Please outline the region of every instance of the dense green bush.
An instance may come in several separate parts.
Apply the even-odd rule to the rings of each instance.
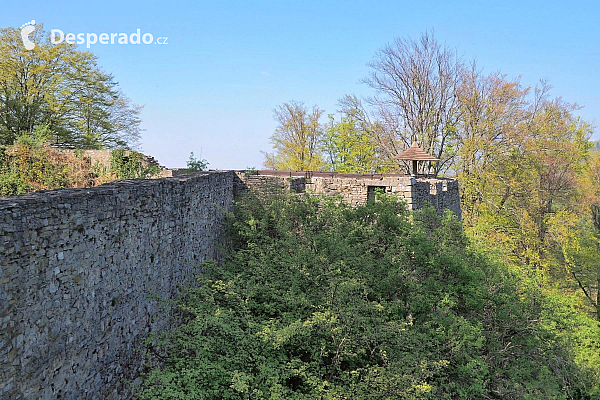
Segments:
[[[599,325],[585,316],[572,301],[542,292],[536,277],[527,277],[471,249],[458,221],[450,213],[440,217],[431,209],[409,214],[403,204],[385,197],[361,207],[352,208],[340,202],[318,198],[279,196],[266,205],[249,196],[238,202],[228,225],[229,247],[223,264],[205,263],[197,285],[188,289],[176,306],[184,322],[167,335],[148,339],[148,365],[153,365],[146,376],[140,399],[541,399],[598,398]]]
[[[111,160],[110,171],[115,179],[125,179],[146,178],[150,178],[156,175],[160,172],[160,167],[153,165],[145,166],[143,159],[144,159],[144,155],[138,152],[124,149],[116,149],[111,152]]]
[[[32,134],[26,134],[19,137],[13,145],[0,147],[0,196],[16,195],[39,190],[78,187],[87,187],[96,185],[95,177],[90,170],[89,161],[81,157],[55,149],[45,144],[46,136],[44,129],[40,129]]]

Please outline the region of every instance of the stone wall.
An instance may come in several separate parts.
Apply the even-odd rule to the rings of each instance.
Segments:
[[[276,176],[261,174],[248,174],[242,171],[236,171],[237,183],[234,189],[235,193],[243,192],[252,189],[263,194],[272,194],[280,191],[298,193],[306,192],[306,179],[303,177],[296,177]]]
[[[351,205],[362,205],[366,203],[376,189],[395,195],[406,202],[410,210],[421,209],[427,201],[441,214],[446,209],[450,209],[461,220],[460,199],[458,181],[454,179],[414,177],[398,174],[349,174],[327,173],[311,173],[299,171],[278,171],[261,170],[249,175],[239,171],[236,174],[245,187],[254,188],[263,191],[267,188],[280,188],[297,192],[303,192],[333,196],[339,196]]]
[[[339,195],[346,201],[353,205],[363,205],[368,201],[370,188],[378,188],[387,193],[392,193],[404,200],[410,205],[412,204],[412,181],[410,177],[406,176],[392,176],[388,177],[384,176],[376,177],[367,176],[363,177],[316,177],[312,176],[307,185],[307,191],[314,193],[321,193],[327,195]]]
[[[223,216],[232,203],[234,195],[253,187],[267,197],[272,191],[291,191],[340,196],[353,205],[364,204],[376,188],[398,195],[408,203],[410,209],[418,209],[428,200],[441,212],[447,207],[460,217],[458,184],[456,180],[414,178],[402,175],[350,175],[346,174],[264,171],[250,174],[240,171],[212,171],[159,179],[122,181],[87,189],[65,189],[0,199],[0,399],[116,399],[127,398],[132,394],[127,383],[136,377],[142,360],[140,340],[150,333],[167,329],[170,321],[162,315],[159,305],[150,295],[171,299],[177,296],[180,285],[192,279],[197,265],[208,258],[216,258]]]
[[[159,304],[148,296],[155,294],[169,299],[177,295],[179,285],[192,277],[196,266],[206,259],[215,257],[222,217],[232,202],[234,173],[230,172],[211,172],[164,179],[123,181],[88,189],[73,189],[42,192],[0,200],[0,399],[71,399],[126,398],[129,392],[126,379],[135,376],[141,362],[140,341],[145,334],[165,328],[169,320],[161,317]]]
[[[421,209],[426,201],[436,208],[441,215],[448,208],[460,219],[462,218],[458,180],[452,179],[416,179],[412,187],[412,205],[411,209]]]

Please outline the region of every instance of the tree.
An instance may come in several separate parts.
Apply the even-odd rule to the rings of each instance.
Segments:
[[[313,171],[320,170],[324,164],[321,152],[321,147],[323,136],[323,129],[318,121],[324,112],[315,105],[310,111],[301,103],[292,101],[274,108],[274,115],[278,125],[271,139],[275,153],[264,153],[266,158],[264,165],[268,168],[276,169]]]
[[[374,108],[384,128],[380,131],[378,140],[387,159],[391,159],[416,140],[422,148],[441,160],[432,165],[435,174],[443,171],[449,167],[455,155],[456,147],[456,126],[461,113],[456,93],[460,85],[464,67],[462,62],[453,50],[439,44],[432,34],[424,33],[417,42],[411,39],[396,39],[394,43],[381,49],[370,64],[373,70],[370,77],[364,81],[376,91],[376,95],[368,101]]]
[[[570,289],[579,290],[596,319],[600,322],[600,207],[593,205],[590,219],[580,218],[572,213],[562,212],[557,214],[556,218],[561,220],[551,224],[548,233],[554,245],[552,249],[560,270],[554,272],[555,277],[560,277],[560,283]]]
[[[369,173],[375,170],[375,150],[369,133],[361,128],[359,121],[348,117],[342,117],[341,121],[336,122],[333,115],[329,114],[329,125],[326,129],[323,148],[328,160],[331,170],[343,173]]]
[[[589,167],[591,126],[573,115],[578,108],[559,99],[549,100],[550,86],[545,82],[532,90],[522,87],[518,81],[510,81],[498,73],[483,77],[474,66],[465,76],[459,92],[459,100],[462,108],[458,128],[459,147],[453,168],[461,183],[462,209],[467,232],[487,242],[495,243],[504,249],[509,260],[542,273],[568,290],[580,290],[587,298],[590,290],[584,291],[581,279],[589,284],[595,277],[595,265],[589,263],[593,242],[590,228],[589,205],[594,203],[593,174]]]
[[[548,236],[552,244],[552,255],[555,259],[556,268],[552,271],[555,279],[568,289],[574,289],[580,291],[585,301],[598,321],[600,321],[600,163],[600,154],[596,151],[592,151],[588,158],[583,171],[577,182],[579,194],[575,211],[557,213],[549,222]]]
[[[499,166],[510,163],[511,147],[520,142],[519,133],[516,129],[525,119],[527,103],[525,98],[529,89],[522,88],[519,82],[507,80],[505,75],[494,73],[484,77],[474,62],[469,69],[465,69],[457,95],[460,106],[460,118],[457,124],[457,144],[456,155],[449,172],[458,178],[461,184],[461,202],[463,218],[468,226],[472,226],[492,205],[491,196],[497,189],[501,199],[504,194],[498,184],[502,181]]]
[[[195,157],[193,152],[190,152],[190,154],[189,158],[187,162],[187,169],[191,171],[201,171],[207,169],[207,168],[209,164],[207,160],[205,159],[198,159]]]
[[[42,25],[38,25],[30,38],[37,45],[31,50],[25,50],[18,30],[10,28],[0,30],[0,140],[2,144],[12,144],[19,135],[33,132],[37,126],[45,126],[55,134],[52,140],[55,144],[86,148],[135,147],[140,135],[140,118],[141,107],[134,105],[118,90],[118,86],[111,75],[104,72],[97,65],[96,58],[92,53],[78,51],[76,46],[65,43],[52,44]]]

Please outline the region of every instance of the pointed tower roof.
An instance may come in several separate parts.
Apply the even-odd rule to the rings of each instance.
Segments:
[[[393,158],[402,160],[423,161],[439,161],[439,159],[434,157],[423,150],[419,147],[416,141],[414,141],[410,148],[405,150]]]

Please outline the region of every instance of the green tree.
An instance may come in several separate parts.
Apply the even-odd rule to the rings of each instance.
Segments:
[[[321,149],[323,134],[323,129],[319,121],[324,112],[315,105],[310,111],[302,103],[291,101],[275,108],[274,113],[278,125],[271,139],[273,145],[274,153],[264,153],[266,159],[264,163],[265,167],[274,169],[291,170],[319,171],[324,165]]]
[[[549,221],[548,235],[551,246],[550,255],[554,258],[553,267],[551,271],[554,278],[566,290],[575,290],[579,291],[592,313],[600,322],[600,256],[600,154],[594,151],[590,154],[584,169],[577,182],[579,193],[577,204],[572,211],[561,211],[553,215]]]
[[[519,82],[507,80],[506,76],[495,73],[484,77],[473,62],[470,69],[466,70],[458,93],[458,98],[461,108],[461,117],[458,123],[458,144],[456,156],[451,169],[452,174],[458,178],[461,184],[461,202],[463,218],[467,226],[472,226],[487,213],[494,213],[498,210],[493,208],[496,202],[492,201],[492,196],[499,196],[501,200],[505,194],[499,186],[502,181],[505,168],[498,167],[515,162],[522,162],[510,158],[514,147],[520,147],[522,142],[517,129],[525,120],[528,89],[522,88]],[[499,195],[493,195],[497,190]],[[522,165],[523,170],[528,166]]]
[[[20,134],[33,132],[37,126],[47,126],[54,134],[52,141],[56,144],[73,146],[81,148],[95,148],[134,147],[139,139],[141,121],[139,117],[141,107],[133,105],[119,90],[114,78],[100,69],[92,53],[78,51],[76,46],[65,43],[52,44],[42,25],[38,25],[30,38],[37,45],[31,50],[25,50],[18,29],[10,28],[0,29],[0,140],[2,144],[12,144]]]
[[[326,130],[325,135],[323,148],[324,152],[327,156],[331,170],[343,173],[369,173],[378,169],[376,162],[376,153],[373,141],[368,131],[361,129],[360,122],[350,117],[342,117],[341,121],[336,122],[333,115],[328,116],[330,123]]]
[[[586,302],[590,307],[595,318],[600,322],[600,208],[594,204],[592,208],[592,219],[581,218],[572,213],[564,212],[557,213],[548,233],[552,242],[552,253],[556,261],[555,276],[560,278],[562,285],[568,288],[576,288],[581,291]]]
[[[566,291],[578,291],[596,314],[597,266],[593,260],[599,256],[593,237],[591,210],[600,197],[599,170],[596,154],[590,152],[592,127],[573,114],[578,108],[559,99],[549,100],[548,95],[550,87],[544,82],[532,91],[498,74],[484,76],[473,66],[464,77],[459,96],[462,115],[458,125],[460,143],[453,168],[461,183],[462,209],[467,232],[475,238],[494,243],[503,248],[509,260],[540,271]]]
[[[187,162],[187,167],[189,170],[196,171],[206,170],[209,164],[205,159],[198,160],[200,159],[195,158],[194,153],[190,151],[190,155],[189,158]]]

